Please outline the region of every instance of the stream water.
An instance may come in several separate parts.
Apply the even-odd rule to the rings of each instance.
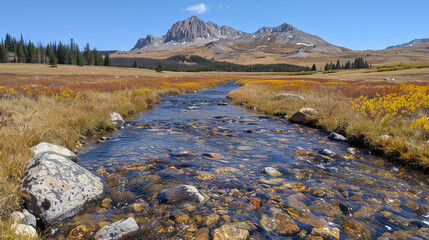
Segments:
[[[326,133],[289,123],[286,119],[266,116],[247,111],[245,107],[232,105],[226,97],[229,92],[239,87],[230,82],[217,87],[182,96],[167,97],[154,109],[143,113],[129,126],[113,134],[110,140],[89,146],[78,154],[78,163],[103,178],[106,184],[106,196],[102,203],[88,208],[81,214],[51,227],[54,237],[61,239],[87,239],[103,225],[131,216],[135,218],[140,227],[139,234],[132,238],[143,239],[224,239],[236,237],[255,239],[373,239],[380,237],[406,239],[429,239],[429,188],[427,176],[403,169],[371,155],[367,150],[353,149],[346,143],[328,140]],[[161,191],[182,184],[193,185],[208,199],[202,204],[190,203],[170,203],[160,202],[158,196]],[[280,171],[282,176],[274,177],[260,171],[266,167],[272,167]]]

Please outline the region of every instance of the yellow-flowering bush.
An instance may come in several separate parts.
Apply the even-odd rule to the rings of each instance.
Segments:
[[[410,84],[400,84],[398,92],[388,93],[393,91],[394,86],[386,86],[385,89],[386,94],[377,94],[375,97],[371,98],[367,96],[361,96],[352,101],[352,109],[357,111],[369,118],[373,119],[377,117],[391,116],[402,117],[416,117],[419,115],[419,111],[425,108],[429,108],[429,87]]]

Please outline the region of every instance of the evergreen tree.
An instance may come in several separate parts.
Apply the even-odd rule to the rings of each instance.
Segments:
[[[324,71],[329,71],[330,70],[330,66],[329,63],[326,63],[325,68],[324,66]]]
[[[5,45],[1,44],[3,45],[0,45],[0,62],[3,63],[8,62],[9,60],[7,52],[7,47],[6,49]]]
[[[104,59],[104,66],[110,66],[111,62],[110,64],[110,58],[108,53],[106,53]]]
[[[17,59],[18,62],[21,63],[25,62],[26,58],[26,56],[24,50],[24,45],[20,42],[17,47],[16,53]],[[22,38],[22,35],[21,36]]]
[[[57,67],[57,61],[56,57],[52,52],[51,55],[49,57],[49,62],[51,67]]]
[[[351,64],[350,60],[345,64],[344,68],[347,69],[351,69]]]
[[[313,63],[311,70],[312,71],[317,71],[317,69],[315,63]]]
[[[335,69],[336,68],[337,69],[341,69],[341,67],[339,59],[338,58],[336,65]]]
[[[155,69],[156,72],[162,72],[162,68],[163,68],[161,63],[159,61],[158,64],[156,68]]]
[[[137,68],[138,66],[135,58],[133,64],[133,68]]]

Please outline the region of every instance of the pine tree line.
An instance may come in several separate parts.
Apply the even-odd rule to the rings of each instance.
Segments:
[[[79,46],[75,43],[73,37],[70,41],[70,43],[64,43],[60,41],[59,43],[54,42],[44,45],[41,43],[34,44],[33,42],[24,40],[22,34],[19,40],[6,33],[6,37],[0,41],[0,62],[5,63],[5,62],[28,63],[48,63],[54,66],[57,64],[66,64],[82,66],[85,65],[99,65],[97,66],[105,65],[110,66],[110,60],[107,53],[104,58],[96,48],[91,49],[89,44],[87,43],[83,51],[80,50]],[[8,56],[13,55],[13,58]]]
[[[324,68],[324,71],[334,70],[345,69],[359,69],[366,68],[370,67],[371,64],[366,60],[362,60],[364,59],[360,57],[361,58],[355,58],[355,59],[352,63],[350,60],[344,64],[340,64],[339,58],[336,63],[336,64],[332,62],[326,64]]]

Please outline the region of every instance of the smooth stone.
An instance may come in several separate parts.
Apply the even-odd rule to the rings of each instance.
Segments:
[[[25,215],[23,213],[16,211],[14,212],[13,212],[10,216],[12,223],[21,223],[21,222],[25,217]]]
[[[124,119],[122,117],[119,113],[115,112],[111,112],[113,113],[110,113],[110,119],[113,125],[117,128],[118,128],[122,127],[125,123]]]
[[[198,174],[194,177],[201,180],[211,180],[215,179],[215,177],[212,173],[205,171],[197,171],[196,174]]]
[[[75,160],[77,157],[75,153],[66,148],[62,146],[48,143],[44,142],[42,142],[38,144],[32,147],[31,146],[31,150],[34,154],[34,156],[38,156],[36,155],[47,152],[53,152],[59,155],[61,155],[72,160]]]
[[[198,189],[193,186],[189,185],[180,185],[175,187],[166,189],[161,192],[157,197],[161,204],[162,203],[164,202],[173,203],[188,202],[192,202],[200,204],[204,202],[205,201],[205,197],[198,191]]]
[[[313,228],[311,234],[312,235],[316,236],[320,236],[324,238],[325,239],[339,239],[340,237],[340,230],[337,228],[328,227],[324,227],[322,228]]]
[[[269,233],[274,232],[282,234],[286,234],[289,235],[299,233],[300,229],[289,215],[285,213],[280,209],[276,208],[270,208],[266,211],[262,211],[260,215],[259,222],[262,228],[269,232]]]
[[[333,132],[329,134],[328,138],[332,140],[339,141],[347,141],[347,138],[340,134]]]
[[[274,97],[277,99],[288,98],[292,98],[296,99],[305,100],[305,98],[299,95],[285,93],[281,93],[279,94],[278,94]]]
[[[332,156],[330,157],[336,156],[336,153],[334,151],[327,149],[323,149],[322,154],[328,156]]]
[[[18,225],[13,225],[12,228],[15,228],[15,234],[16,234],[28,237],[33,237],[37,236],[37,232],[35,228],[33,226],[24,224],[16,224]]]
[[[86,203],[101,198],[104,193],[104,187],[100,178],[94,175],[83,167],[76,164],[68,158],[53,152],[44,152],[36,155],[27,165],[28,172],[26,176],[22,181],[22,189],[31,196],[25,203],[27,209],[44,222],[51,225],[76,214],[81,210]]]
[[[274,177],[278,177],[282,176],[282,173],[280,172],[276,169],[272,167],[265,167],[261,172],[271,176]]]
[[[139,227],[136,222],[134,218],[130,217],[131,218],[124,219],[104,226],[99,230],[97,232],[94,237],[95,240],[117,240],[129,237],[137,233],[139,229]]]
[[[317,111],[311,108],[301,108],[298,112],[294,113],[290,119],[288,119],[292,122],[297,123],[306,124],[310,123],[313,119],[311,119],[311,116],[313,116],[317,114]]]
[[[213,233],[213,240],[232,240],[230,239],[239,240],[246,240],[249,235],[249,231],[245,229],[241,228],[239,228],[233,224],[229,223],[226,223],[219,228],[215,229]]]
[[[36,217],[25,209],[24,208],[22,212],[25,217],[22,221],[21,223],[24,224],[34,226],[32,227],[36,228],[37,222],[37,221]]]

